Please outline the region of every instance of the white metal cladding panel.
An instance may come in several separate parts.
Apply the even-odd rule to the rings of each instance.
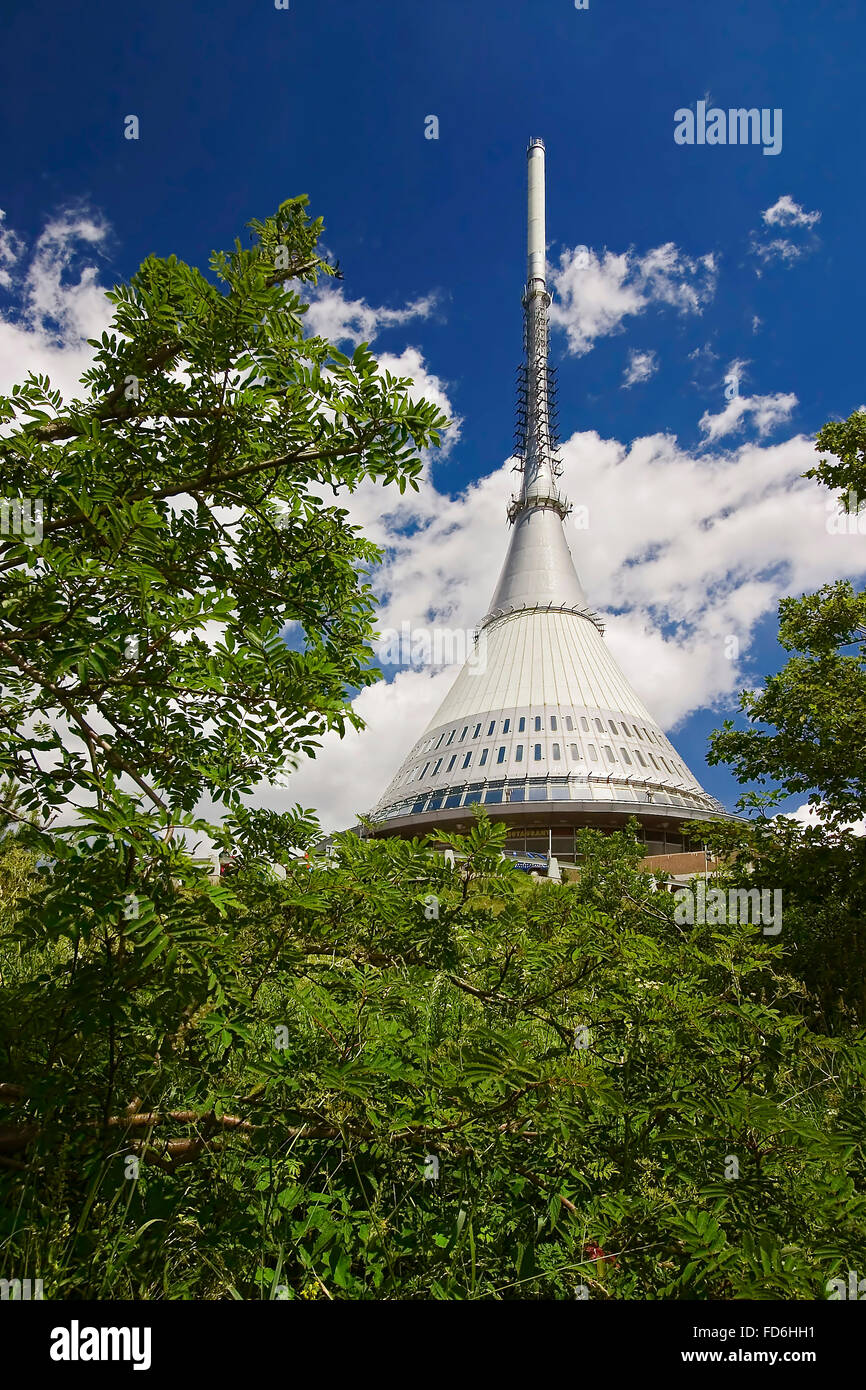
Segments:
[[[594,623],[571,612],[535,611],[507,617],[486,629],[486,658],[482,669],[466,664],[431,722],[429,729],[487,711],[527,706],[586,707],[614,710],[657,726],[612,657]]]
[[[555,511],[547,507],[526,510],[516,520],[503,567],[490,608],[492,614],[496,609],[551,602],[585,608],[587,601],[579,581],[560,517]]]

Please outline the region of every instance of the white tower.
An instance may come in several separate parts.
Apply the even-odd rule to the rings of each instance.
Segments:
[[[724,815],[722,805],[705,793],[617,665],[604,642],[602,622],[588,606],[562,526],[570,508],[558,485],[561,469],[556,450],[554,373],[548,364],[548,294],[545,267],[545,152],[542,140],[532,140],[528,149],[528,271],[524,296],[524,364],[520,370],[516,455],[523,483],[507,510],[511,533],[507,554],[488,612],[481,621],[476,647],[433,719],[416,742],[372,812],[379,834],[418,835],[436,827],[460,830],[472,816],[467,808],[481,802],[509,826],[509,846],[523,850],[547,850],[566,860],[573,856],[575,827],[616,828],[635,815],[643,828],[649,854],[681,852],[685,822]]]

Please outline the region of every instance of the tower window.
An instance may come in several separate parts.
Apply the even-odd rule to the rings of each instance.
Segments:
[[[591,760],[598,761],[598,755],[596,747],[593,743],[588,743],[588,749],[590,756]]]
[[[505,759],[506,750],[505,746],[501,746],[498,751],[496,760],[498,764],[501,764]]]
[[[656,770],[660,770],[659,765],[654,755],[650,754],[650,758],[652,763]]]
[[[440,736],[438,741],[436,745],[437,749],[441,746],[442,742],[445,737],[444,731]]]
[[[643,736],[640,730],[637,726],[634,726],[634,731],[638,739],[641,740]]]
[[[646,767],[646,762],[640,750],[635,750],[636,756],[639,762],[642,767]]]
[[[471,752],[467,752],[462,765],[463,769],[467,769],[470,764],[472,755]]]
[[[630,736],[628,727],[624,722],[621,725],[623,735],[628,738]]]
[[[542,746],[539,742],[534,745],[534,758],[536,761],[540,761],[542,757]]]
[[[559,760],[561,755],[560,749],[560,745],[558,742],[554,742],[552,746],[552,756],[553,760]]]
[[[573,731],[574,726],[572,717],[570,716],[566,716],[565,723],[567,731]]]
[[[456,759],[456,755],[452,755],[447,768],[446,771],[450,772],[454,766]]]
[[[489,749],[486,748],[482,750],[479,762],[479,766],[484,766],[487,760]]]
[[[590,727],[587,717],[581,717],[581,727],[584,732],[588,732]]]
[[[427,772],[430,765],[429,761],[424,767],[421,773],[421,779],[423,780]]]
[[[463,741],[468,731],[468,726],[465,726],[462,731],[460,737],[460,741]]]
[[[482,723],[478,723],[475,727],[473,734],[473,739],[478,737]]]
[[[605,755],[609,763],[614,764],[615,762],[615,756],[611,747],[606,745],[605,744],[604,749]]]
[[[446,746],[450,745],[454,738],[455,737],[456,729],[452,730],[448,737],[447,741]]]
[[[579,749],[577,743],[571,743],[570,747],[570,751],[571,757],[573,761],[579,761]]]
[[[495,721],[491,721],[488,728],[488,737],[493,735],[495,728]]]
[[[614,736],[616,736],[618,732],[617,726],[613,720],[609,720],[608,723],[611,731]]]
[[[600,718],[595,718],[594,722],[597,731],[604,734],[604,727],[603,723]]]
[[[441,766],[443,759],[441,758],[437,760],[433,770],[433,777],[437,774]]]
[[[624,747],[620,747],[620,754],[626,764],[631,765],[631,760],[630,756],[628,752]]]
[[[524,716],[519,719],[518,732],[523,733],[525,730],[526,721]]]
[[[542,721],[540,716],[535,716],[535,722],[534,726],[536,732],[541,731],[542,725]]]
[[[523,760],[523,745],[516,745],[515,752],[515,761],[519,763]]]
[[[557,730],[557,717],[552,715],[550,722],[551,731],[556,732]]]
[[[510,719],[505,719],[503,726],[503,734],[508,734],[510,729]]]

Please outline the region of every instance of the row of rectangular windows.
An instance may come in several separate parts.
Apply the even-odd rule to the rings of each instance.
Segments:
[[[636,726],[632,726],[635,735],[640,741],[645,737],[661,744],[661,738],[647,728],[643,732]],[[456,727],[449,732],[443,731],[436,743],[437,751],[447,737],[446,748],[454,741],[457,731]],[[564,719],[565,731],[574,732],[575,725],[573,717],[569,715]],[[543,716],[534,716],[534,732],[543,732]],[[527,717],[519,717],[516,732],[523,734],[526,730]],[[606,732],[602,718],[594,717],[595,729],[600,733]],[[497,720],[490,720],[485,737],[492,737],[496,728]],[[580,724],[583,731],[590,732],[590,725],[587,716],[580,716]],[[550,732],[558,732],[558,716],[550,716]],[[611,718],[606,722],[612,734],[616,737],[620,730]],[[502,730],[504,736],[511,731],[511,718],[504,718]],[[476,724],[471,737],[473,740],[479,737],[483,721]],[[633,736],[629,727],[621,721],[620,729],[627,738]],[[461,731],[458,742],[464,741],[470,727],[466,724]],[[432,739],[419,751],[426,751],[434,745]]]
[[[419,772],[417,766],[405,780],[423,780],[431,765],[429,760]],[[613,749],[610,745],[602,745],[605,758],[610,765],[615,765],[616,759]],[[562,761],[561,744],[553,742],[551,752],[552,761]],[[536,742],[533,746],[533,761],[543,761],[542,744]],[[599,762],[599,755],[595,744],[588,741],[587,746],[591,761]],[[672,775],[680,775],[679,770],[659,755],[665,771]],[[569,746],[572,761],[580,761],[580,752],[578,744],[572,742]],[[523,761],[524,745],[520,744],[514,748],[514,760],[517,764]],[[633,766],[632,759],[626,747],[620,746],[619,752],[626,765]],[[495,761],[501,765],[506,759],[506,746],[499,746]],[[491,748],[481,750],[478,767],[486,766]],[[472,755],[471,751],[462,756],[461,770],[466,769],[471,765]],[[445,760],[444,756],[437,760],[430,776],[436,776]],[[451,772],[460,754],[453,754],[444,772]],[[647,769],[646,761],[640,750],[634,749],[640,765]],[[656,771],[662,770],[653,754],[647,753]]]
[[[638,726],[633,725],[634,734],[640,741],[644,738],[657,742],[660,746],[664,746],[661,738],[651,730],[645,729],[642,733]],[[436,742],[436,750],[441,746],[447,735],[446,748],[452,743],[457,733],[456,726],[449,734],[445,730]],[[527,717],[523,716],[518,719],[516,732],[521,733],[525,732]],[[534,716],[534,727],[536,732],[541,732],[543,727],[543,716]],[[564,721],[566,731],[574,731],[574,718],[569,714]],[[585,716],[580,716],[581,729],[586,733],[590,731],[589,719]],[[595,717],[594,722],[597,732],[605,733],[604,723],[600,717]],[[488,725],[486,737],[492,737],[496,728],[497,720],[491,720]],[[511,730],[511,717],[503,720],[502,734],[508,734]],[[552,732],[558,732],[558,716],[550,716],[550,728]],[[479,721],[475,726],[472,736],[472,740],[479,737],[483,721]],[[618,735],[617,724],[610,718],[607,723],[614,736]],[[598,761],[598,756],[593,744],[588,744],[592,761]],[[463,742],[469,730],[469,724],[462,729],[458,742]],[[410,780],[415,780],[416,769],[401,779],[401,783]],[[628,726],[622,721],[621,728],[626,737],[632,737]],[[611,751],[605,747],[605,753],[610,763],[615,761]],[[661,759],[667,771],[676,774],[677,769],[669,767],[663,758]],[[647,767],[639,750],[635,750],[641,765]],[[433,746],[432,738],[420,751],[426,751]],[[504,759],[504,752],[500,748],[497,761],[501,763]],[[621,750],[627,763],[631,766],[631,761],[625,750]],[[649,754],[654,766],[660,768],[652,754]],[[484,765],[487,755],[485,751],[479,765]],[[522,758],[522,750],[516,755],[519,762]],[[554,753],[554,758],[558,758],[560,754]],[[470,765],[467,760],[462,766]],[[541,757],[536,753],[536,759]]]

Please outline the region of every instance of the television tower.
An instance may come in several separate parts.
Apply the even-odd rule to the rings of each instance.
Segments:
[[[471,806],[481,803],[508,826],[508,845],[515,853],[548,852],[564,862],[574,858],[574,830],[585,825],[612,831],[636,817],[650,857],[685,852],[689,821],[727,817],[723,807],[702,788],[621,671],[605,643],[603,623],[588,605],[563,528],[571,509],[559,486],[561,467],[557,451],[555,374],[548,362],[548,295],[545,256],[545,146],[536,138],[528,146],[527,278],[524,293],[524,361],[519,371],[515,453],[523,483],[506,510],[511,531],[506,557],[489,609],[481,621],[475,647],[432,720],[411,748],[371,815],[378,835],[416,836],[437,828],[460,832],[471,822]]]

